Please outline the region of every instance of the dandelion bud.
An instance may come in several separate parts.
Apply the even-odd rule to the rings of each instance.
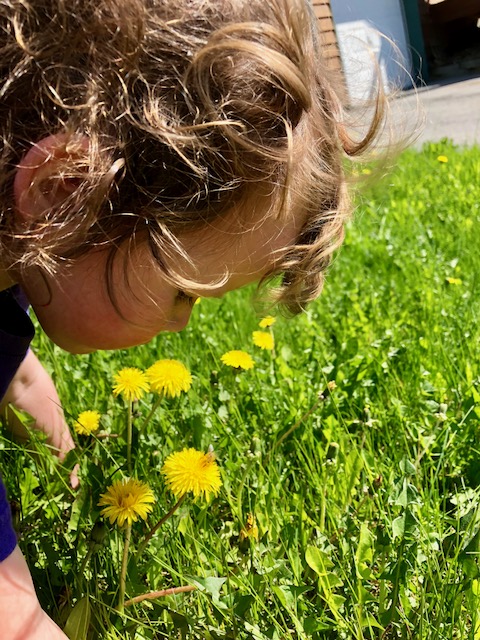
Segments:
[[[100,547],[103,545],[108,532],[108,528],[106,526],[103,522],[97,521],[93,527],[90,534],[90,540]]]
[[[327,460],[332,462],[337,458],[339,450],[339,444],[335,442],[331,442],[328,447],[326,455]]]

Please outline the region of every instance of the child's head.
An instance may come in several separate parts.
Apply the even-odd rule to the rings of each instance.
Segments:
[[[83,289],[95,286],[107,291],[114,308],[128,318],[122,299],[128,295],[118,282],[127,283],[128,294],[162,309],[163,300],[157,291],[157,276],[173,291],[194,295],[223,292],[252,280],[283,276],[277,299],[295,313],[318,294],[334,249],[340,244],[349,207],[344,174],[344,159],[365,150],[379,126],[379,109],[367,135],[355,143],[345,134],[341,104],[323,60],[314,15],[307,0],[69,0],[11,0],[0,5],[0,125],[4,142],[0,159],[0,253],[3,265],[26,277],[40,270],[49,289],[50,315],[61,290],[77,284],[69,275],[82,266]],[[186,312],[165,328],[177,328],[185,322]],[[131,322],[144,324],[141,315]]]

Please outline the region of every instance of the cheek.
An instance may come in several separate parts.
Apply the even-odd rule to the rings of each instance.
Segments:
[[[40,323],[49,337],[62,348],[75,353],[80,353],[102,349],[113,349],[126,348],[147,342],[159,333],[165,331],[180,331],[186,326],[192,313],[189,304],[175,304],[177,291],[155,271],[140,267],[131,271],[130,282],[126,282],[123,261],[119,261],[112,275],[112,286],[114,294],[114,303],[110,298],[105,281],[106,254],[95,253],[79,258],[69,269],[54,280],[48,282],[31,280],[25,288],[28,296]]]
[[[159,307],[145,309],[138,305],[131,309],[122,308],[125,318],[119,315],[109,300],[96,300],[96,296],[57,295],[49,306],[43,307],[34,305],[34,310],[42,327],[50,338],[63,349],[75,353],[82,353],[98,350],[106,350],[126,348],[145,343],[162,331],[180,331],[185,325],[189,318],[169,318],[166,310]]]
[[[109,296],[103,279],[97,277],[89,270],[88,275],[73,270],[70,274],[50,284],[51,295],[49,304],[37,303],[34,291],[29,291],[31,302],[40,323],[47,334],[55,343],[68,351],[79,353],[101,349],[113,349],[126,348],[147,342],[161,331],[179,331],[187,324],[190,314],[176,308],[173,291],[157,290],[155,299],[152,293],[139,289],[134,292],[127,289],[123,280],[121,287],[117,284],[116,307]]]

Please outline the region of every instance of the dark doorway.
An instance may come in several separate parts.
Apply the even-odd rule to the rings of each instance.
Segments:
[[[467,75],[476,75],[480,73],[480,0],[418,0],[428,66],[431,79]]]

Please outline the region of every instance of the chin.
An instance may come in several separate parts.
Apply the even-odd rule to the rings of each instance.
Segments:
[[[53,333],[49,333],[48,331],[44,331],[54,344],[63,350],[73,355],[79,355],[91,353],[96,351],[101,347],[93,346],[88,346],[64,336],[59,336]]]
[[[64,350],[73,355],[83,355],[96,352],[98,349],[90,347],[78,346],[73,346],[75,347],[70,347],[66,348],[62,347]]]
[[[96,352],[97,351],[109,351],[125,349],[146,344],[151,341],[152,337],[150,337],[145,339],[129,340],[118,342],[100,341],[94,345],[88,345],[79,344],[58,340],[53,340],[57,345],[65,351],[73,355],[83,355]]]
[[[96,351],[104,351],[125,349],[146,344],[150,342],[162,329],[144,335],[125,335],[122,340],[120,336],[110,336],[109,338],[105,336],[91,337],[87,344],[82,343],[81,340],[77,341],[66,336],[60,336],[52,334],[49,336],[55,344],[65,351],[74,355],[79,355],[92,353]],[[162,331],[181,331],[184,327],[185,323],[181,324]]]
[[[52,339],[55,344],[63,350],[73,355],[82,355],[94,352],[98,350],[97,348],[89,347],[82,345],[73,344],[60,340]]]

